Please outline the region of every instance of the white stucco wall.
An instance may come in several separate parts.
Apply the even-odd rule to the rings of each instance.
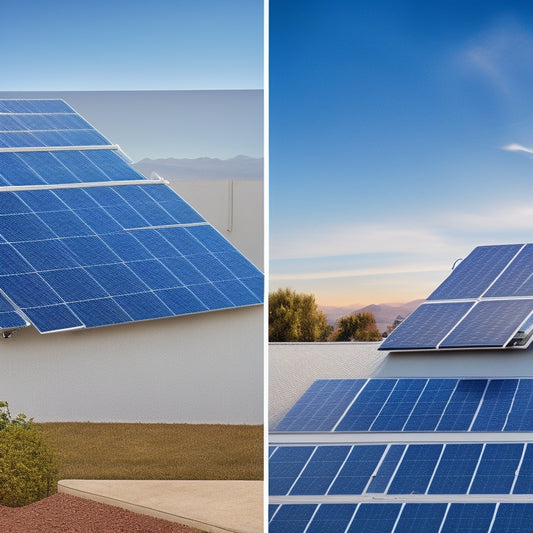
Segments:
[[[8,400],[12,414],[22,412],[40,421],[81,421],[162,422],[260,424],[263,420],[263,306],[255,306],[145,322],[43,335],[31,327],[16,331],[10,339],[0,339],[0,400]]]

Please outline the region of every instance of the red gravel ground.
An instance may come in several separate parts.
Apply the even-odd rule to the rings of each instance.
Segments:
[[[135,513],[116,507],[64,494],[59,493],[24,507],[14,508],[0,506],[0,533],[156,533],[199,533],[199,530],[164,520]]]

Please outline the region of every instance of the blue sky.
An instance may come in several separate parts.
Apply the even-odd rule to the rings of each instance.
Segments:
[[[263,2],[259,0],[116,0],[111,3],[98,0],[87,2],[27,0],[3,4],[0,19],[0,47],[3,56],[0,80],[0,97],[63,98],[113,142],[119,144],[132,159],[173,157],[184,158],[210,157],[228,159],[240,155],[263,157]]]
[[[270,0],[270,290],[286,287],[314,294],[321,305],[337,305],[400,302],[425,297],[447,276],[455,259],[463,257],[479,244],[531,242],[533,233],[533,90],[533,7],[524,2],[439,1],[435,2],[383,0],[377,3],[335,0],[331,2]]]
[[[93,0],[84,2],[61,0],[26,0],[22,2],[4,2],[0,19],[0,41],[3,59],[0,90],[8,91],[37,90],[181,90],[214,89],[261,89],[263,82],[263,3],[259,0],[118,0],[111,2]]]

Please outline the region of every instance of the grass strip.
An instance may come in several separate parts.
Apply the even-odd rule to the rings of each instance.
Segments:
[[[44,434],[46,440],[57,456],[61,479],[156,479],[263,480],[263,425],[185,424],[103,423],[35,423]]]

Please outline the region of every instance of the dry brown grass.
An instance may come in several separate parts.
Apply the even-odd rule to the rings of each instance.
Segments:
[[[42,430],[48,443],[57,454],[61,479],[224,479],[263,480],[263,425],[171,424],[93,423],[45,423],[35,425]]]

